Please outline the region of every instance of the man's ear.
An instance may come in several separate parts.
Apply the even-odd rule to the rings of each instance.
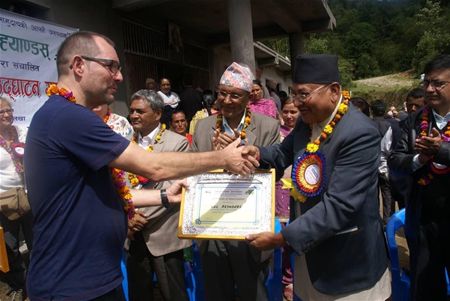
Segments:
[[[70,67],[77,76],[82,76],[83,72],[84,74],[84,69],[86,65],[84,61],[81,57],[77,56],[76,56],[72,58],[72,63],[71,61]]]
[[[156,115],[155,118],[157,121],[160,121],[162,116],[163,111],[161,110],[157,110],[159,111],[154,111],[155,115]]]
[[[330,84],[331,99],[334,104],[338,102],[341,96],[341,88],[340,84],[336,82],[337,83],[334,83]]]

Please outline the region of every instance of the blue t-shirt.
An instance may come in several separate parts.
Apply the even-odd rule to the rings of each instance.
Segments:
[[[122,201],[115,188],[107,165],[121,154],[129,146],[129,141],[114,132],[96,115],[87,108],[70,102],[59,96],[52,96],[34,115],[28,132],[25,155],[26,179],[34,221],[31,261],[27,278],[28,293],[32,300],[88,300],[102,295],[119,286],[122,279],[120,268],[120,261],[127,230],[127,223]]]

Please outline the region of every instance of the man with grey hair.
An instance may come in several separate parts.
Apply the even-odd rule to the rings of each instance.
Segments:
[[[179,214],[179,205],[174,205],[166,208],[162,205],[142,208],[138,211],[144,218],[143,228],[138,227],[129,229],[136,232],[130,245],[127,265],[129,277],[129,292],[131,300],[153,300],[153,287],[149,284],[152,270],[156,273],[162,297],[165,301],[174,300],[188,300],[184,278],[184,272],[183,249],[192,245],[191,240],[180,240],[177,236],[177,230]],[[152,90],[139,90],[131,96],[130,113],[130,120],[135,132],[134,140],[139,146],[148,151],[161,152],[185,152],[190,147],[186,138],[167,129],[160,121],[164,106],[162,98]],[[170,186],[172,181],[154,182],[142,177],[138,177],[139,182],[136,182],[136,186],[146,189],[162,189]]]

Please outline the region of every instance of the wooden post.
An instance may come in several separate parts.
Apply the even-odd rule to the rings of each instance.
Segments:
[[[9,268],[8,255],[7,257],[6,245],[4,237],[4,231],[2,227],[0,227],[0,271],[6,273],[10,270]]]

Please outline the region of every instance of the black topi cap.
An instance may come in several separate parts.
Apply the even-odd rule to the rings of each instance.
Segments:
[[[297,56],[295,60],[293,79],[293,83],[298,83],[305,84],[309,83],[322,84],[327,84],[335,82],[339,82],[338,57],[336,55],[322,54],[303,54]]]

